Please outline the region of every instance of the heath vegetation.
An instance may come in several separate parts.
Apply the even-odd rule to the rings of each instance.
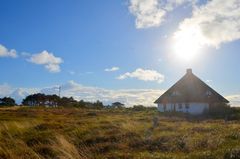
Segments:
[[[197,159],[232,159],[239,158],[240,154],[240,120],[215,119],[203,118],[195,118],[184,115],[175,115],[159,113],[155,108],[143,108],[137,105],[133,108],[79,108],[71,107],[65,108],[61,107],[55,108],[36,107],[0,108],[0,158],[3,159],[27,158],[31,159],[56,158],[63,159],[112,158],[162,158],[166,159],[170,158]]]

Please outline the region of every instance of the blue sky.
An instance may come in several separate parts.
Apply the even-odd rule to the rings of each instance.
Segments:
[[[69,96],[74,96],[78,99],[95,100],[102,99],[107,103],[117,100],[127,103],[142,102],[146,98],[152,98],[146,102],[150,105],[151,101],[167,89],[185,74],[186,68],[192,68],[194,73],[220,93],[229,98],[235,105],[240,99],[240,89],[238,85],[240,78],[239,60],[240,40],[240,29],[239,15],[240,5],[238,0],[232,0],[225,2],[221,0],[206,1],[172,0],[105,0],[100,2],[95,0],[74,0],[70,1],[64,0],[60,1],[54,0],[50,1],[42,0],[33,1],[29,0],[2,0],[0,7],[1,12],[0,17],[1,21],[0,32],[0,70],[2,74],[0,80],[0,96],[10,95],[14,94],[19,98],[31,92],[35,92],[53,88],[57,85],[63,85],[69,88],[64,95]],[[177,48],[177,54],[174,48],[178,42],[184,42],[185,48]],[[98,96],[97,90],[108,91],[107,97]],[[193,38],[185,36],[190,32],[193,27]],[[182,53],[190,50],[192,53],[196,51],[196,55]],[[133,97],[138,89],[141,97]],[[87,95],[75,92],[87,90]],[[115,98],[110,98],[109,91],[114,93]],[[197,51],[190,46],[198,46]],[[216,9],[220,3],[223,7]]]

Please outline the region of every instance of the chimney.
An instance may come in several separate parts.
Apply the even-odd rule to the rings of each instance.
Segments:
[[[187,74],[192,74],[192,69],[188,69],[186,70]]]

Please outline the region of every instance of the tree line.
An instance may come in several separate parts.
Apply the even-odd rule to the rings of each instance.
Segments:
[[[27,106],[38,106],[55,107],[61,106],[64,107],[89,107],[100,108],[104,107],[103,103],[99,101],[93,102],[87,102],[83,100],[78,101],[76,100],[72,97],[60,97],[54,94],[55,95],[48,95],[41,93],[36,93],[38,94],[34,94],[30,95],[23,99],[22,104],[22,105]]]
[[[54,94],[55,95],[48,95],[41,93],[35,93],[37,94],[32,94],[25,97],[22,101],[21,105],[26,106],[37,106],[56,107],[60,106],[65,107],[87,107],[98,108],[102,108],[104,107],[103,103],[97,100],[96,102],[89,102],[82,100],[78,101],[76,100],[72,97],[60,97]],[[0,98],[0,106],[13,106],[17,105],[14,99],[10,97],[3,97],[5,98]],[[112,103],[111,107],[117,108],[124,107],[124,104],[123,104],[119,102],[114,102],[116,103]]]

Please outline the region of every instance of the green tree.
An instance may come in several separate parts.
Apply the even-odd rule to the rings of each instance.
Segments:
[[[81,107],[86,107],[86,102],[83,101],[85,100],[81,100],[78,102],[78,106]]]
[[[3,106],[14,106],[18,104],[16,104],[14,99],[10,97],[3,97],[5,98],[0,98],[0,105]]]
[[[103,108],[104,107],[103,103],[98,100],[94,103],[93,102],[93,106],[96,108]]]

